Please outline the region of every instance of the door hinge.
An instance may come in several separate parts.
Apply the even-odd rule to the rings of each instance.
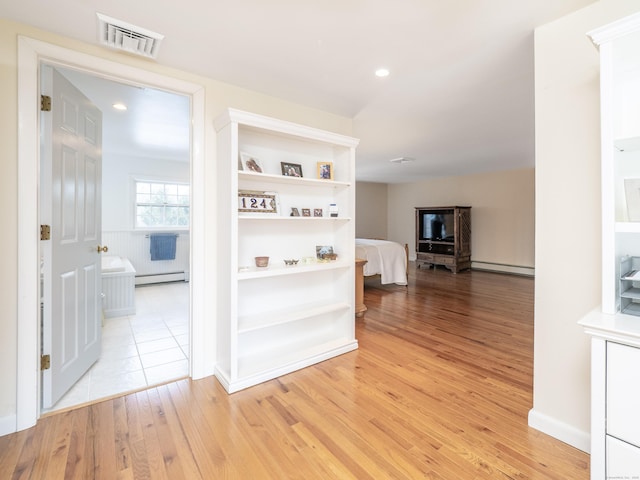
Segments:
[[[43,240],[50,240],[51,230],[50,226],[48,225],[41,225],[40,234],[40,239]]]
[[[44,355],[41,355],[41,370],[46,370],[50,369],[50,355],[48,354]]]
[[[51,111],[51,97],[46,95],[41,95],[41,111]]]

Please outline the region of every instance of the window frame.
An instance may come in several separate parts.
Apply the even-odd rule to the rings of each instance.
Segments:
[[[190,231],[192,208],[191,210],[192,196],[191,186],[189,181],[182,181],[174,179],[145,177],[132,177],[131,187],[132,195],[132,204],[133,216],[132,214],[133,229],[137,231]],[[160,225],[156,226],[138,225],[138,214],[137,210],[140,205],[160,206],[165,207],[188,207],[188,225]],[[142,183],[151,184],[163,184],[165,189],[167,185],[189,188],[188,201],[187,205],[175,204],[138,203],[138,184]]]

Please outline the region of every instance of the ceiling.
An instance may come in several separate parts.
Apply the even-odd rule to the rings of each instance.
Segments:
[[[354,119],[354,136],[361,139],[357,154],[357,180],[399,184],[428,178],[534,167],[534,90],[533,29],[589,4],[596,0],[304,0],[157,0],[153,2],[79,0],[22,0],[0,2],[0,17],[22,22],[88,43],[97,44],[97,12],[164,35],[156,62]],[[377,78],[373,72],[383,66],[391,71],[387,78]],[[144,99],[162,92],[134,89]],[[403,156],[415,161],[397,165],[389,160]],[[176,105],[163,132],[170,132]],[[162,114],[156,110],[152,115],[158,124]],[[129,126],[117,135],[137,131]],[[157,109],[159,103],[140,101]],[[122,115],[120,123],[133,116]]]

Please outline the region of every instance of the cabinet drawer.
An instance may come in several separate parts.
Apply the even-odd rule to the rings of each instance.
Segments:
[[[449,256],[439,256],[438,258],[438,262],[443,265],[447,266],[451,266],[455,265],[456,261],[457,260],[453,257]]]
[[[636,479],[640,477],[640,448],[636,447],[612,437],[606,435],[606,479]]]
[[[435,258],[435,255],[426,253],[417,253],[417,259],[420,261],[430,262],[434,262]]]
[[[455,265],[456,260],[454,256],[448,255],[437,254],[423,253],[417,253],[417,260],[441,265],[446,265],[448,266]]]
[[[640,349],[607,341],[607,378],[606,403],[607,433],[640,448],[640,368]],[[640,471],[636,471],[636,475],[640,475]]]

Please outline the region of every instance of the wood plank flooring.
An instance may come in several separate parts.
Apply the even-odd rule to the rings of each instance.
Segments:
[[[475,271],[454,275],[443,269],[422,270],[410,269],[410,287],[380,286],[378,279],[367,279],[365,290],[366,315],[357,321],[358,350],[229,396],[213,377],[196,381],[184,380],[46,417],[30,430],[0,437],[0,479],[307,479],[588,479],[589,456],[527,426],[527,415],[532,403],[533,323],[533,279]]]

